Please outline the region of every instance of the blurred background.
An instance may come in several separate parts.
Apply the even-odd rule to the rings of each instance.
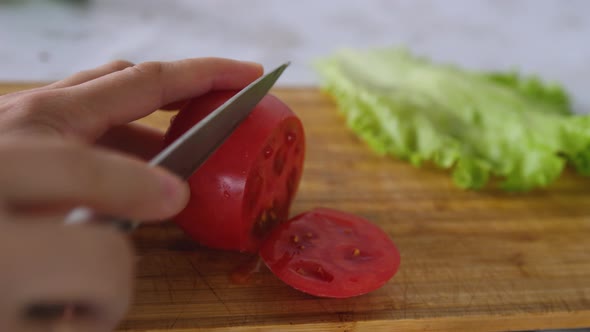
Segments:
[[[51,81],[114,59],[125,59],[136,62],[148,60],[170,60],[188,57],[219,56],[259,61],[269,68],[289,59],[293,63],[278,85],[307,86],[319,84],[311,65],[313,60],[344,47],[364,48],[391,46],[402,46],[438,61],[449,62],[473,69],[516,69],[564,84],[573,97],[576,111],[590,112],[590,93],[586,92],[590,84],[590,18],[590,1],[580,0],[456,0],[452,1],[416,0],[348,0],[328,1],[306,0],[199,0],[0,0],[0,81]]]

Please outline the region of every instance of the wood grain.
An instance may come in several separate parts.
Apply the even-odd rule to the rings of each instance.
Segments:
[[[245,284],[232,283],[229,277],[232,271],[253,258],[241,254],[200,248],[172,224],[141,228],[133,237],[139,257],[135,302],[119,331],[328,331],[490,331],[590,327],[590,179],[567,172],[550,188],[526,194],[507,194],[493,188],[478,192],[463,191],[453,186],[447,172],[428,168],[416,169],[403,162],[374,155],[348,130],[330,98],[313,89],[283,89],[274,90],[304,121],[308,145],[304,175],[292,214],[320,206],[340,209],[364,216],[383,227],[399,247],[402,257],[400,272],[381,289],[360,297],[342,300],[314,298],[289,288],[264,269]],[[164,129],[171,114],[158,112],[140,122]],[[0,85],[0,91],[16,91],[30,85]]]

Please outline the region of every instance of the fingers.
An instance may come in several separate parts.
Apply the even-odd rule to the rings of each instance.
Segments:
[[[161,220],[173,216],[183,208],[188,199],[188,187],[180,179],[162,169],[149,167],[144,162],[110,151],[59,142],[31,143],[11,141],[0,145],[0,184],[0,198],[8,208],[15,207],[22,211],[23,207],[48,206],[71,207],[82,205],[89,207],[99,213],[138,220]]]
[[[82,71],[64,79],[44,86],[32,89],[20,91],[5,95],[6,98],[12,98],[16,96],[33,93],[34,92],[45,90],[69,87],[90,81],[97,78],[125,69],[134,65],[132,62],[121,60],[116,60],[93,69]]]
[[[134,262],[130,246],[121,235],[107,228],[86,226],[80,227],[69,227],[46,224],[17,224],[9,222],[0,224],[0,265],[3,269],[0,281],[0,328],[4,331],[50,331],[67,328],[72,331],[111,331],[124,316],[131,300]],[[62,313],[62,308],[71,309],[68,317],[68,310]]]
[[[21,130],[25,136],[33,134],[69,136],[92,142],[104,134],[107,129],[130,122],[143,117],[162,107],[167,109],[181,106],[184,101],[213,90],[240,89],[252,82],[262,74],[262,68],[259,64],[219,58],[198,58],[171,62],[147,62],[133,66],[126,62],[117,62],[75,75],[69,78],[40,89],[25,92],[21,95],[5,96],[0,101],[12,109],[9,115],[5,111],[3,122],[11,125],[2,132]]]
[[[70,87],[90,81],[107,75],[113,73],[123,70],[134,65],[133,63],[128,61],[122,60],[117,60],[106,64],[90,70],[82,71],[71,76],[67,78],[56,82],[47,86],[46,88],[59,88]]]
[[[133,124],[118,126],[111,129],[97,141],[99,145],[137,156],[145,160],[150,160],[163,148],[163,133],[158,130],[138,124],[133,123]]]
[[[198,96],[212,90],[239,89],[246,86],[262,74],[262,67],[258,64],[218,58],[199,58],[170,62],[146,62],[123,70],[67,89],[66,93],[81,107],[70,121],[80,127],[83,132],[100,135],[109,127],[127,123],[145,116],[165,105]]]

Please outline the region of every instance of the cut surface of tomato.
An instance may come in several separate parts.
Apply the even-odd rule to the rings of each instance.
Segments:
[[[305,142],[303,127],[298,117],[283,103],[272,95],[267,95],[263,99],[231,135],[188,180],[191,192],[189,203],[173,220],[195,240],[203,245],[214,248],[257,253],[261,242],[278,223],[287,219],[290,207],[296,193],[303,169]],[[165,136],[165,144],[170,144],[181,135],[234,95],[235,91],[214,92],[192,100],[182,108],[172,122]]]
[[[358,216],[326,208],[318,208],[311,211],[303,213],[277,226],[262,245],[259,254],[271,271],[280,279],[294,288],[309,294],[321,297],[343,298],[361,295],[381,287],[397,272],[400,262],[400,256],[397,248],[385,232],[367,220]]]

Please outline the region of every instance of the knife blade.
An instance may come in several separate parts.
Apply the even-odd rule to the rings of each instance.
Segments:
[[[286,63],[253,82],[231,98],[186,132],[149,162],[153,166],[163,166],[184,179],[188,179],[194,172],[229,136],[268,92],[290,63]]]
[[[287,62],[259,78],[251,83],[192,127],[171,144],[155,156],[148,164],[152,167],[159,166],[167,169],[184,179],[188,179],[231,134],[269,91],[290,63]],[[66,218],[65,224],[79,224],[93,220],[112,224],[120,230],[129,232],[135,229],[140,223],[122,218],[96,215],[93,211],[85,207],[78,207],[71,211]]]

